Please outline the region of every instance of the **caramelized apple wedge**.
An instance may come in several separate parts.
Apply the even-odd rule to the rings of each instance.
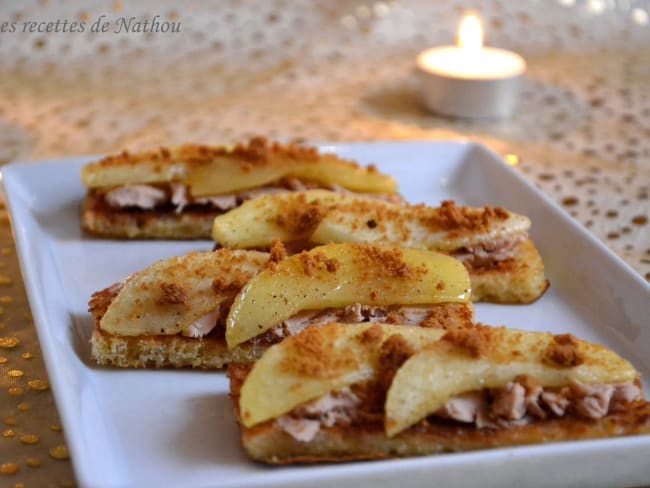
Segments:
[[[608,383],[621,383],[636,379],[639,375],[632,365],[607,348],[579,340],[569,334],[556,336],[549,333],[531,332],[478,325],[474,328],[448,332],[441,340],[409,358],[396,373],[388,392],[385,407],[385,428],[387,436],[393,436],[442,408],[449,399],[460,394],[473,391],[504,386],[521,374],[534,377],[542,387],[561,387],[575,380],[587,384]]]
[[[199,154],[195,146],[186,145],[158,151],[150,151],[135,153],[130,153],[126,151],[116,155],[110,155],[100,160],[83,166],[81,170],[81,181],[87,188],[114,187],[129,184],[145,184],[181,181],[185,178],[187,171],[187,160]]]
[[[124,152],[84,166],[81,173],[83,182],[88,188],[109,187],[131,184],[169,183],[174,182],[188,185],[192,196],[199,197],[230,194],[276,182],[285,178],[298,178],[322,183],[326,185],[337,185],[355,192],[395,194],[397,187],[395,179],[378,171],[373,167],[364,167],[331,154],[320,154],[315,148],[271,143],[262,138],[253,138],[246,144],[223,146],[184,145],[168,149],[163,147],[158,151],[135,153]]]
[[[424,250],[402,249],[361,244],[328,244],[293,256],[280,262],[259,274],[248,282],[235,299],[227,319],[226,338],[229,348],[234,347],[268,330],[301,311],[347,306],[356,303],[375,305],[416,305],[455,302],[468,302],[471,294],[468,272],[460,262],[444,255]]]
[[[408,205],[404,206],[382,201],[357,200],[348,202],[341,202],[336,208],[336,212],[329,212],[321,218],[310,239],[315,243],[336,242],[364,242],[426,249],[444,252],[449,252],[464,248],[471,248],[484,243],[496,241],[523,234],[529,230],[531,223],[527,217],[510,212],[504,209],[464,207],[457,207],[451,202],[443,202],[442,207],[429,207],[422,205]]]
[[[499,208],[485,207],[481,208],[456,206],[453,202],[445,202],[439,207],[398,204],[359,195],[342,194],[320,190],[310,190],[302,192],[269,195],[244,203],[241,207],[215,219],[213,230],[213,238],[222,245],[234,248],[261,248],[269,246],[275,236],[285,242],[308,239],[314,244],[323,244],[331,242],[364,242],[449,252],[524,235],[529,231],[531,223],[527,217]],[[259,229],[247,228],[259,225]]]
[[[358,324],[352,325],[331,323],[325,326],[305,329],[299,334],[288,338],[267,350],[251,371],[241,389],[240,403],[241,419],[244,426],[249,427],[264,421],[278,417],[290,411],[297,406],[335,390],[370,379],[376,371],[382,345],[389,337],[398,334],[416,351],[440,338],[445,332],[440,329],[374,324]]]
[[[235,251],[224,249],[214,252],[196,252],[181,256],[159,261],[128,278],[121,289],[104,314],[99,324],[101,329],[107,332],[123,336],[171,335],[181,332],[185,328],[219,307],[222,302],[230,300],[251,277],[267,266],[268,254],[255,251]]]
[[[319,182],[324,184],[337,185],[354,192],[383,193],[391,194],[397,192],[397,185],[394,179],[375,170],[365,168],[350,162],[344,161],[332,155],[322,155],[315,161],[296,161],[270,157],[262,164],[258,164],[253,167],[233,163],[232,158],[216,158],[205,164],[194,166],[188,171],[185,181],[190,187],[192,195],[199,197],[240,191],[265,185],[286,178],[296,178]]]
[[[311,190],[307,191],[266,195],[244,202],[241,206],[215,218],[212,233],[213,239],[224,247],[239,249],[270,247],[275,238],[287,243],[308,239],[313,232],[323,216],[337,204],[362,198],[356,196],[340,194],[325,190]]]

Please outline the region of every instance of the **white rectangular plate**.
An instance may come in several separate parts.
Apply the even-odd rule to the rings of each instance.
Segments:
[[[269,468],[250,462],[242,451],[227,392],[227,380],[222,372],[109,370],[95,367],[88,359],[92,321],[86,309],[90,295],[157,260],[212,246],[210,242],[132,242],[100,240],[83,235],[79,227],[79,205],[84,193],[78,174],[85,158],[13,165],[3,168],[2,175],[12,217],[23,274],[37,330],[79,483],[85,486],[325,486],[418,486],[466,486],[480,480],[483,487],[511,485],[576,486],[637,486],[650,480],[650,436],[644,436],[491,450],[389,461],[320,466]],[[648,315],[649,285],[495,155],[482,147],[471,143],[390,143],[323,145],[323,149],[366,163],[376,163],[380,170],[396,175],[404,195],[411,201],[437,205],[442,199],[454,199],[463,204],[503,206],[532,217],[532,235],[545,261],[552,288],[539,300],[528,306],[477,305],[477,319],[490,324],[567,333],[611,347],[633,362],[647,380],[650,376],[650,325]]]

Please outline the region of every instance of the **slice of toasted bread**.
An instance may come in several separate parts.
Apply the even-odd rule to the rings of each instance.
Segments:
[[[98,365],[125,368],[187,368],[220,369],[232,362],[239,362],[244,363],[253,361],[259,357],[259,351],[251,344],[244,344],[237,348],[229,350],[223,336],[210,335],[200,339],[185,337],[180,335],[166,336],[121,336],[110,334],[95,326],[91,339],[91,357]]]
[[[207,210],[197,211],[188,210],[178,213],[172,211],[150,210],[114,209],[105,204],[102,199],[95,194],[89,193],[82,203],[81,218],[81,226],[87,232],[100,237],[122,239],[210,239],[213,219],[222,212],[216,209],[211,211]]]
[[[488,431],[464,426],[445,424],[429,424],[426,429],[412,429],[390,439],[384,435],[382,422],[369,423],[363,427],[351,428],[333,427],[319,431],[314,440],[307,444],[298,441],[270,422],[245,430],[241,438],[243,446],[252,459],[269,464],[277,464],[354,461],[416,456],[543,443],[576,440],[581,440],[650,433],[650,403],[640,403],[624,413],[612,415],[598,422],[581,419],[567,418],[548,420],[496,431]]]
[[[386,436],[382,416],[367,419],[362,423],[344,426],[321,427],[311,442],[301,442],[279,427],[274,419],[249,428],[242,427],[241,444],[252,459],[264,463],[277,464],[356,461],[416,456],[562,441],[592,439],[650,433],[650,403],[638,400],[623,412],[610,414],[599,420],[589,420],[572,416],[534,421],[524,425],[517,425],[499,429],[482,429],[457,422],[441,420],[427,420],[391,438]],[[252,365],[230,365],[228,369],[230,380],[230,393],[236,415],[239,419],[239,398],[242,385]]]
[[[231,349],[228,348],[223,331],[217,331],[201,338],[186,337],[181,335],[165,335],[127,336],[111,334],[101,329],[98,324],[104,312],[95,316],[95,324],[91,338],[91,358],[97,365],[124,368],[184,368],[221,369],[232,363],[248,363],[257,360],[273,341],[249,341]],[[453,329],[471,327],[473,316],[472,309],[462,303],[451,303],[433,306],[424,326],[449,330]]]
[[[271,301],[284,303],[281,270],[284,264],[301,264],[290,282],[304,283],[299,292],[303,293],[311,282],[318,284],[316,275],[321,266],[330,279],[340,270],[342,278],[362,272],[368,277],[368,270],[363,267],[332,260],[305,260],[309,253],[283,260],[276,255],[283,254],[276,249],[270,255],[256,251],[222,249],[212,252],[196,252],[159,261],[129,277],[126,281],[94,293],[89,303],[89,309],[96,323],[91,341],[91,358],[99,364],[121,367],[185,367],[220,368],[233,361],[253,361],[267,348],[303,327],[324,324],[351,315],[355,317],[351,321],[359,323],[382,320],[443,329],[472,327],[473,309],[468,297],[442,301],[439,296],[456,286],[462,291],[468,288],[467,272],[459,263],[443,255],[418,251],[417,267],[400,250],[362,246],[367,252],[362,255],[377,262],[363,261],[375,269],[383,263],[381,252],[394,252],[395,278],[408,289],[407,271],[415,271],[419,286],[432,285],[435,293],[425,294],[424,303],[413,303],[399,297],[388,303],[382,293],[381,283],[391,289],[387,280],[380,281],[370,295],[368,307],[383,308],[376,316],[349,294],[327,306],[321,294],[326,288],[318,289],[316,303],[281,316],[272,312]],[[229,349],[226,340],[226,327],[234,330],[243,325],[231,316],[242,315],[249,307],[235,309],[232,303],[244,295],[250,297],[261,289],[253,287],[251,278],[261,271],[270,271],[262,287],[271,294],[258,302],[267,304],[262,314],[277,319],[266,332],[256,321],[253,333]],[[427,262],[439,263],[439,258],[449,262],[460,275],[450,272],[445,280],[441,275],[443,266],[439,265],[430,274],[425,266]],[[358,244],[344,245],[355,256],[360,252]],[[319,259],[323,256],[322,249],[313,252]],[[255,310],[259,309],[254,299],[249,305]]]
[[[496,261],[492,266],[483,268],[473,268],[466,262],[470,276],[472,287],[472,300],[479,301],[501,303],[530,303],[541,297],[548,287],[549,283],[545,276],[542,259],[533,241],[529,239],[517,244],[512,257],[503,261]]]

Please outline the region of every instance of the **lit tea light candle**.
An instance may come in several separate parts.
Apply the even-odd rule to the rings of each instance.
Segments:
[[[483,46],[483,31],[479,18],[474,15],[468,15],[462,20],[459,29],[457,46],[446,46],[431,48],[420,53],[417,59],[417,66],[420,78],[420,92],[424,105],[432,111],[446,115],[474,118],[489,118],[504,117],[511,114],[516,107],[522,78],[526,68],[526,63],[520,55],[511,51]]]

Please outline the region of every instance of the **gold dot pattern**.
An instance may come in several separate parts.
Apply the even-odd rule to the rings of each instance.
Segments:
[[[42,466],[42,461],[38,458],[30,457],[26,459],[26,465],[32,468],[37,468]]]
[[[1,34],[0,46],[0,163],[174,145],[190,141],[219,144],[258,134],[281,140],[405,140],[472,139],[490,146],[650,282],[650,100],[647,87],[647,63],[650,32],[646,3],[550,0],[546,2],[493,0],[479,1],[488,44],[521,52],[529,63],[519,110],[506,121],[469,121],[437,117],[420,108],[411,74],[416,53],[429,46],[452,42],[465,1],[428,2],[423,0],[391,2],[308,1],[224,2],[217,10],[166,0],[83,2],[79,0],[35,0],[28,2],[0,2],[0,19],[65,18],[91,21],[99,15],[151,17],[156,14],[183,24],[181,35],[138,34]],[[1,486],[74,486],[72,471],[23,288],[7,213],[0,201],[0,418],[4,422],[3,441],[12,445],[0,454],[0,473],[12,478]],[[589,7],[595,3],[604,5],[596,15]],[[21,442],[31,435],[40,440],[34,444]]]
[[[0,337],[0,348],[6,349],[10,349],[15,347],[19,345],[20,344],[20,340],[16,337]]]
[[[22,286],[16,290],[16,283],[20,284],[20,275],[14,253],[5,251],[12,244],[10,234],[0,229],[0,244],[5,250],[0,256],[0,266],[13,282],[0,285],[3,289],[1,301],[5,304],[0,309],[6,328],[0,335],[0,416],[4,426],[1,439],[7,444],[8,449],[0,450],[0,486],[74,486],[72,469],[65,455],[62,430],[58,424],[55,410],[38,347]],[[4,484],[2,475],[10,476],[16,484]],[[59,446],[53,452],[56,459],[49,453],[53,446]],[[6,212],[0,208],[0,214]]]
[[[16,474],[19,470],[20,468],[18,464],[14,463],[2,463],[4,464],[0,464],[0,474],[5,475],[12,475]]]
[[[48,381],[39,379],[34,379],[36,380],[32,380],[28,381],[28,384],[31,389],[37,391],[41,391],[48,390],[49,388],[49,383]]]
[[[64,445],[58,445],[50,449],[50,456],[55,459],[60,460],[65,460],[69,459],[69,455],[67,447]]]
[[[38,436],[36,435],[31,434],[27,435],[24,435],[20,437],[20,441],[21,443],[30,445],[37,444],[40,440]]]

